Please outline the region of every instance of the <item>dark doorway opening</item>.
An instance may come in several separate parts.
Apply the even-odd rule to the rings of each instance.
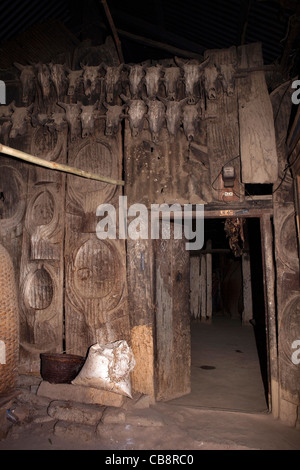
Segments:
[[[190,291],[191,323],[191,394],[174,400],[174,404],[184,404],[192,406],[250,412],[268,412],[267,350],[266,345],[264,295],[260,228],[259,219],[244,219],[243,228],[243,255],[235,256],[224,229],[226,219],[209,219],[205,220],[205,239],[203,248],[198,252],[190,252],[191,278]],[[197,290],[197,273],[200,285]]]

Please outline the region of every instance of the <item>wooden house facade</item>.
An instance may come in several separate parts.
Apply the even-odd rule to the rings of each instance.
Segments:
[[[118,217],[116,238],[99,239],[95,230],[100,219],[97,209],[103,203],[119,209],[120,196],[126,196],[127,208],[139,203],[150,212],[152,204],[188,205],[195,224],[197,206],[204,205],[204,222],[214,220],[232,223],[245,249],[239,254],[242,258],[244,307],[241,319],[246,325],[252,317],[250,306],[253,299],[245,237],[242,230],[252,218],[259,221],[265,314],[265,329],[267,349],[269,409],[275,417],[293,426],[299,425],[300,405],[300,366],[295,360],[295,341],[300,341],[300,302],[298,234],[299,172],[291,171],[287,144],[293,93],[290,80],[269,92],[266,79],[269,70],[264,66],[260,43],[226,49],[207,50],[201,60],[174,59],[138,64],[120,64],[115,53],[108,54],[100,61],[75,62],[72,68],[56,63],[27,66],[17,64],[20,81],[15,87],[12,103],[0,106],[1,144],[56,164],[61,164],[124,182],[124,185],[90,179],[28,163],[3,153],[0,162],[0,240],[11,256],[15,271],[19,303],[19,374],[40,374],[40,353],[65,351],[84,356],[91,345],[124,339],[130,344],[137,363],[132,374],[132,390],[149,395],[158,401],[171,399],[189,393],[191,370],[190,332],[192,275],[191,268],[205,258],[205,307],[199,315],[210,322],[212,273],[210,255],[214,247],[208,244],[193,259],[186,247],[186,240],[173,237],[151,239],[148,226],[148,237],[121,237]],[[293,140],[292,158],[296,158],[297,139]],[[171,234],[176,229],[171,221]]]

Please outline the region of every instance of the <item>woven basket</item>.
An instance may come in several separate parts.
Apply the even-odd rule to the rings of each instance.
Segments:
[[[18,306],[17,293],[15,279],[14,268],[10,257],[6,249],[0,243],[0,342],[1,353],[0,356],[0,395],[6,394],[14,390],[18,374],[19,350],[19,329]]]

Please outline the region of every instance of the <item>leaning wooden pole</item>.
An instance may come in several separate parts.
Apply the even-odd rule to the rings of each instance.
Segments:
[[[265,214],[260,218],[261,230],[261,235],[263,260],[265,297],[267,345],[269,360],[269,385],[270,383],[269,398],[273,417],[277,419],[279,415],[279,387],[278,366],[277,343],[276,309],[275,292],[275,269],[273,257],[273,236],[270,215]]]
[[[93,173],[65,165],[45,160],[40,158],[18,150],[4,145],[0,144],[0,152],[14,157],[19,159],[36,165],[63,172],[72,174],[81,177],[120,186],[124,186],[124,181],[118,180],[113,179]]]

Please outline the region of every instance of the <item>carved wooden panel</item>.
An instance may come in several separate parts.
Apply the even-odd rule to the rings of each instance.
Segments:
[[[176,202],[182,204],[189,203],[202,203],[211,201],[210,174],[206,143],[206,121],[198,120],[196,128],[194,142],[190,146],[182,128],[179,129],[176,138],[171,139],[165,126],[159,132],[159,142],[155,145],[151,139],[151,135],[145,120],[144,129],[133,139],[128,122],[125,123],[126,130],[125,137],[125,155],[126,189],[130,204],[139,202],[147,205],[153,203],[165,203],[172,204]]]
[[[63,173],[34,166],[29,169],[26,215],[24,226],[20,275],[20,363],[22,372],[40,372],[40,353],[52,351],[62,352],[63,346],[63,296],[64,274],[63,255],[65,191],[65,177]],[[30,131],[32,138],[29,152],[48,160],[66,163],[66,147],[67,135],[66,131],[58,132],[50,132],[47,127],[39,126]]]
[[[299,364],[293,363],[293,342],[300,339],[299,314],[300,296],[299,263],[295,212],[292,204],[282,204],[275,204],[274,211],[275,245],[276,267],[276,292],[278,319],[278,359],[279,381],[279,389],[280,399],[285,401],[281,403],[280,413],[280,417],[286,420],[284,403],[288,404],[293,409],[295,414],[288,417],[289,422],[295,422],[297,418],[297,409],[300,405],[300,394],[299,392],[300,374]],[[282,191],[286,191],[284,187]]]
[[[236,178],[238,182],[237,188],[228,188],[228,194],[233,191],[236,200],[243,199],[244,195],[243,187],[240,183],[240,162],[238,109],[237,96],[237,89],[234,87],[231,94],[223,93],[219,93],[217,99],[208,99],[206,103],[207,109],[207,115],[210,117],[207,122],[207,142],[209,158],[211,188],[214,200],[220,200],[223,202],[233,199],[231,195],[227,196],[225,194],[224,187],[220,186],[219,180],[219,176],[222,171],[222,167],[227,164],[235,168]],[[205,52],[205,57],[210,57],[211,60],[222,69],[225,65],[233,67],[237,60],[235,48],[218,50],[209,50]],[[232,81],[235,78],[231,77]]]
[[[121,193],[120,187],[96,181],[87,180],[74,176],[67,176],[66,216],[65,255],[65,312],[66,350],[72,353],[85,355],[89,347],[96,342],[102,343],[122,339],[129,340],[129,321],[127,305],[126,264],[125,244],[123,240],[101,240],[96,237],[96,225],[99,220],[96,214],[97,207],[103,203],[110,203],[118,210],[118,198]],[[120,179],[121,166],[120,137],[106,138],[102,129],[96,128],[95,136],[84,139],[80,138],[75,142],[71,144],[68,156],[68,164],[86,170],[116,179]]]

